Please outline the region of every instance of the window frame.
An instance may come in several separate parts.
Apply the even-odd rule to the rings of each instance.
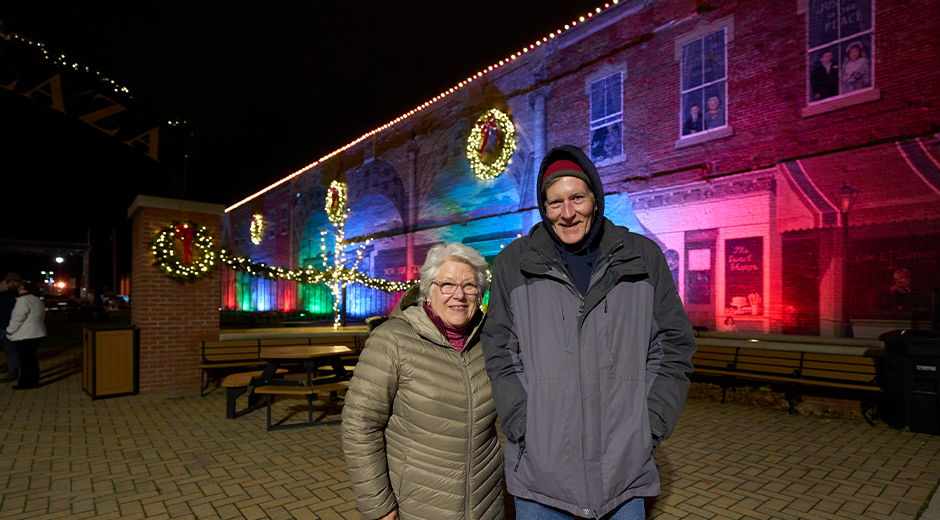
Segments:
[[[881,99],[880,89],[876,87],[876,79],[875,56],[877,52],[877,46],[875,41],[876,25],[876,0],[870,0],[871,18],[871,26],[866,30],[844,37],[840,34],[835,40],[810,48],[811,0],[800,0],[799,12],[804,13],[806,45],[804,75],[804,88],[803,93],[806,97],[806,101],[801,111],[803,118]],[[869,70],[871,85],[866,88],[843,94],[840,81],[840,94],[816,101],[811,99],[811,87],[810,79],[813,53],[827,47],[836,46],[841,49],[841,44],[864,36],[869,35]],[[849,0],[838,0],[840,17],[842,4]],[[842,66],[841,56],[838,64],[841,75]]]
[[[271,239],[275,238],[277,233],[276,209],[271,208],[269,212],[269,230],[268,234]]]
[[[585,93],[588,99],[589,110],[588,115],[588,153],[595,166],[600,167],[623,162],[626,160],[624,123],[623,125],[626,108],[624,103],[625,97],[624,93],[626,82],[628,77],[626,63],[615,65],[605,63],[596,71],[585,78]],[[620,113],[607,114],[602,118],[594,120],[593,115],[594,103],[593,88],[594,84],[620,74],[620,88],[618,92],[620,99]],[[598,158],[594,157],[592,144],[594,131],[601,128],[610,127],[620,123],[620,154]]]
[[[730,72],[730,53],[734,39],[734,15],[730,15],[712,22],[700,25],[693,30],[675,39],[674,59],[678,64],[679,81],[678,104],[678,138],[675,142],[675,149],[682,148],[735,135],[734,130],[730,122],[731,105],[729,97]],[[704,130],[684,136],[682,133],[685,116],[683,109],[683,96],[689,92],[705,87],[705,83],[693,89],[683,90],[682,86],[683,48],[689,44],[722,30],[725,32],[724,43],[724,109],[725,125],[712,130]]]
[[[289,216],[288,207],[285,205],[281,207],[281,223],[280,221],[281,233],[279,233],[283,236],[287,235],[289,226]]]

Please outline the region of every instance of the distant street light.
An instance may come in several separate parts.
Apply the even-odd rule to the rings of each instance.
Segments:
[[[57,256],[55,259],[56,262],[60,264],[64,262],[64,258],[60,256]]]
[[[843,273],[842,294],[842,318],[840,328],[840,336],[844,338],[849,338],[854,337],[853,329],[848,310],[849,297],[850,299],[848,282],[849,276],[848,250],[849,246],[849,224],[848,215],[859,193],[859,191],[844,183],[844,185],[833,193],[833,195],[837,202],[841,213],[843,233],[842,248]]]

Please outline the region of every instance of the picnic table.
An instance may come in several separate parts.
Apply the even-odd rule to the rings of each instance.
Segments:
[[[260,356],[267,364],[260,373],[245,374],[250,381],[245,381],[246,384],[227,388],[227,405],[226,418],[233,419],[238,415],[235,410],[237,398],[247,391],[248,386],[254,387],[248,401],[248,410],[254,409],[262,397],[254,389],[273,386],[298,387],[310,387],[348,381],[351,376],[346,369],[343,357],[354,354],[353,350],[345,346],[303,345],[261,347]],[[305,368],[306,376],[305,381],[279,379],[275,377],[284,372],[282,365],[300,364]],[[328,366],[333,369],[333,376],[326,378],[315,378],[318,368]]]

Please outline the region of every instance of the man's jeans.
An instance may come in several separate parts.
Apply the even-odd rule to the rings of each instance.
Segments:
[[[574,517],[568,513],[531,501],[518,498],[514,498],[516,513],[516,520],[570,520]],[[645,520],[645,512],[644,501],[642,497],[637,497],[626,502],[618,509],[602,517],[602,520]]]
[[[19,367],[20,369],[20,363],[14,342],[9,339],[5,330],[0,330],[0,341],[2,341],[8,372],[8,377],[18,377]]]

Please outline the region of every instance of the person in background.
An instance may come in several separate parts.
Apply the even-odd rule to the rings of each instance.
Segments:
[[[479,305],[488,287],[487,263],[479,252],[460,243],[446,243],[432,247],[420,272],[420,284],[406,291],[388,319],[371,333],[356,367],[345,400],[341,428],[344,454],[357,504],[363,519],[490,520],[504,518],[502,455],[496,431],[496,412],[478,335],[484,317]]]
[[[661,492],[654,448],[673,432],[687,395],[695,345],[692,326],[680,300],[665,255],[656,243],[604,218],[604,188],[596,168],[580,148],[566,144],[550,150],[542,162],[535,186],[541,220],[527,235],[514,241],[496,257],[482,342],[500,424],[506,438],[506,480],[509,493],[515,497],[516,520],[586,518],[608,520],[643,520],[645,499]]]
[[[19,292],[19,287],[21,279],[20,275],[11,271],[6,275],[0,288],[0,341],[2,341],[7,367],[7,375],[0,382],[7,383],[16,381],[19,377],[19,372],[20,362],[16,350],[15,344],[8,337],[6,333],[6,329],[9,324],[10,320]]]
[[[725,126],[726,122],[725,115],[721,105],[721,100],[716,96],[710,96],[707,101],[708,110],[704,116],[704,129],[709,130]]]
[[[835,96],[839,94],[839,72],[838,65],[833,62],[833,51],[827,50],[820,55],[819,62],[811,69],[810,79],[813,101],[824,99]]]
[[[845,94],[871,87],[870,60],[865,56],[863,46],[861,42],[853,42],[847,49],[841,72],[841,77],[842,93]]]
[[[15,344],[21,365],[21,371],[19,383],[12,388],[18,390],[34,389],[39,387],[39,368],[37,356],[38,342],[47,335],[44,323],[45,309],[43,302],[39,297],[41,293],[39,288],[35,283],[28,282],[18,289],[20,294],[16,301],[6,332]]]
[[[703,122],[700,113],[700,108],[698,104],[692,104],[689,109],[689,117],[686,118],[683,127],[683,135],[690,135],[702,131],[703,127]]]

